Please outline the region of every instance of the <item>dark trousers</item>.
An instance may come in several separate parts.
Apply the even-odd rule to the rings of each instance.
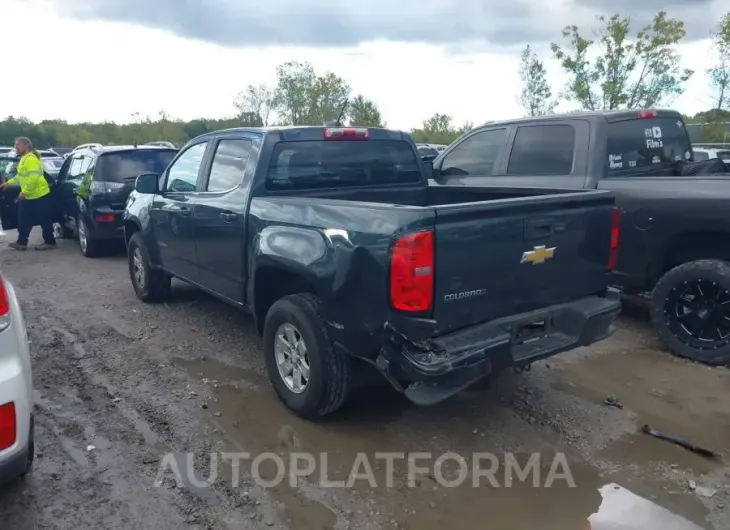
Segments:
[[[41,225],[43,238],[45,243],[51,245],[56,245],[53,228],[53,204],[50,194],[39,198],[30,200],[26,199],[19,201],[18,215],[19,215],[17,243],[21,245],[27,245],[29,236],[32,228],[37,225]]]

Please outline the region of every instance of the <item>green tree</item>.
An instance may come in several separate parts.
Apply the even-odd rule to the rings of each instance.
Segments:
[[[556,101],[552,100],[552,92],[548,83],[546,70],[543,62],[539,60],[537,56],[528,45],[522,53],[521,58],[520,75],[523,86],[520,99],[527,116],[537,116],[552,113],[557,103]]]
[[[362,95],[356,95],[350,102],[346,110],[347,119],[350,125],[374,127],[384,127],[385,125],[380,112],[375,102],[366,98]]]
[[[445,114],[437,113],[432,116],[423,122],[421,127],[412,130],[411,135],[414,141],[418,143],[450,144],[463,133],[473,128],[473,124],[469,122],[460,127],[455,127],[451,116]]]
[[[248,87],[237,95],[233,105],[237,109],[239,118],[243,121],[252,122],[251,126],[269,126],[273,107],[275,94],[274,90],[262,84],[260,85],[248,85]]]
[[[341,78],[329,71],[322,75],[318,75],[310,63],[288,62],[277,67],[277,85],[273,101],[275,109],[282,124],[301,125],[321,125],[328,121],[337,120],[348,102],[351,90],[348,84]]]
[[[551,45],[553,54],[569,77],[564,96],[569,100],[576,102],[585,110],[607,110],[625,108],[647,108],[657,106],[683,93],[685,84],[694,71],[679,68],[679,57],[675,49],[685,36],[684,22],[667,17],[666,12],[661,11],[654,18],[652,22],[631,36],[631,18],[617,15],[608,18],[601,16],[597,17],[600,25],[596,40],[588,40],[582,36],[577,25],[567,26],[562,33],[568,44],[566,49],[555,43]],[[594,60],[589,59],[597,47],[598,57]]]
[[[707,71],[712,86],[716,93],[716,109],[730,108],[730,11],[723,16],[714,33],[712,38],[713,46],[717,54],[718,63]]]

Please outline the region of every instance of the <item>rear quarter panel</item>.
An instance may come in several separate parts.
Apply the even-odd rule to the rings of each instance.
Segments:
[[[621,240],[617,276],[633,284],[632,279],[643,283],[636,286],[650,288],[662,271],[664,257],[679,239],[690,240],[696,235],[713,233],[719,236],[730,236],[730,212],[727,205],[730,200],[730,177],[644,177],[628,176],[604,178],[598,184],[598,188],[612,191],[616,195],[616,204],[622,208]]]
[[[270,266],[306,277],[324,303],[327,319],[345,330],[365,330],[367,334],[381,329],[390,311],[388,289],[389,251],[396,234],[433,227],[434,216],[431,208],[385,205],[373,203],[353,203],[337,200],[287,197],[252,198],[248,227],[249,255],[253,281],[248,282],[247,300],[255,302],[254,289],[257,273]]]

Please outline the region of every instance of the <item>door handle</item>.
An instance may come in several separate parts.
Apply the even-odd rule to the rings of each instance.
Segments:
[[[237,214],[230,212],[223,212],[219,215],[227,222],[231,222],[235,220],[238,216]]]
[[[179,210],[180,215],[183,216],[188,216],[191,214],[191,210],[189,208],[182,206]]]

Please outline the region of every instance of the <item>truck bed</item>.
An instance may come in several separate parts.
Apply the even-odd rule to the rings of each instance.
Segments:
[[[436,334],[448,333],[471,325],[514,314],[523,313],[601,293],[605,288],[614,197],[611,192],[592,190],[563,190],[462,187],[433,187],[319,191],[299,197],[285,196],[254,199],[250,210],[254,215],[323,229],[334,228],[347,232],[351,244],[357,248],[361,242],[365,252],[372,254],[375,249],[383,249],[373,256],[379,261],[383,289],[387,287],[388,250],[395,236],[421,230],[431,230],[433,234],[435,273],[433,309],[425,316],[437,322]]]

